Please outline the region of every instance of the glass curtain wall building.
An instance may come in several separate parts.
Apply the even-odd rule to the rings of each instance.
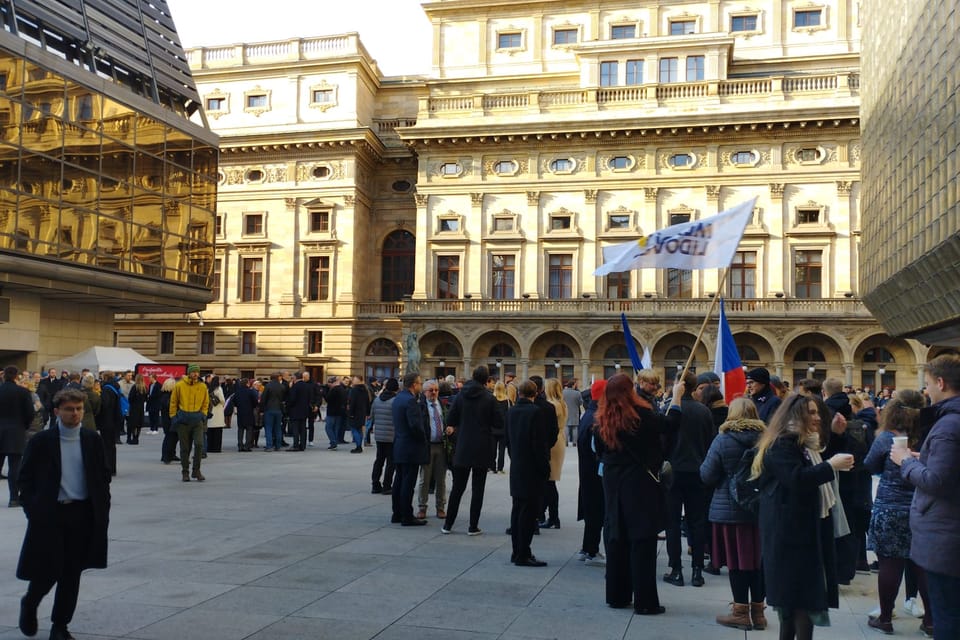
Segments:
[[[2,0],[0,6],[4,29],[0,33],[0,286],[11,311],[0,326],[0,354],[6,360],[31,369],[90,346],[113,344],[113,313],[120,311],[188,313],[202,309],[211,296],[218,140],[204,124],[196,91],[164,1],[88,0],[77,2],[30,2]]]

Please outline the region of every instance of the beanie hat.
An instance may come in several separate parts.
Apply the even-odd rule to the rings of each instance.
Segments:
[[[388,378],[384,385],[385,391],[395,392],[399,391],[399,381],[395,378]]]
[[[187,372],[188,374],[194,372],[200,372],[200,366],[197,364],[189,364],[187,368]]]
[[[714,384],[720,382],[720,378],[714,371],[709,371],[704,373],[699,374],[697,378],[697,385],[708,384]]]
[[[767,369],[760,366],[749,371],[746,378],[755,382],[766,385],[770,385],[770,375]]]
[[[590,390],[591,398],[598,401],[603,395],[607,384],[607,380],[603,379],[599,379],[594,382],[591,386]]]

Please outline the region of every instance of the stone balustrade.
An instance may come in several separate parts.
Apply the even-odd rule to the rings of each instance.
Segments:
[[[347,56],[362,56],[372,60],[360,41],[358,33],[345,34],[255,43],[192,48],[185,52],[190,67],[194,69],[207,69],[237,66],[333,58],[339,58]]]

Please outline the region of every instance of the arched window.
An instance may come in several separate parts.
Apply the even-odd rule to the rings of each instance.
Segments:
[[[795,383],[800,380],[806,378],[821,380],[826,379],[826,359],[822,351],[813,347],[807,347],[799,350],[794,357],[794,367],[793,374]]]
[[[385,338],[379,338],[372,342],[365,354],[370,357],[399,357],[399,350],[394,342]]]
[[[551,359],[559,358],[560,359],[575,357],[572,351],[567,345],[561,344],[555,344],[549,348],[546,353],[546,358]]]
[[[677,345],[668,349],[664,357],[665,363],[665,380],[671,380],[675,379],[677,373],[687,361],[691,353],[691,348],[686,345]],[[696,371],[696,359],[691,361],[689,371],[695,373]]]
[[[606,349],[604,353],[604,361],[603,366],[604,374],[604,378],[608,379],[619,372],[633,377],[634,372],[626,344],[615,344]]]
[[[489,357],[494,358],[515,358],[516,355],[513,347],[506,343],[499,343],[490,348]]]
[[[451,341],[446,341],[437,345],[434,349],[433,356],[437,358],[461,358],[461,353],[459,347]]]
[[[800,349],[795,356],[794,362],[809,362],[816,363],[821,362],[826,362],[826,359],[822,351],[813,347],[805,347],[807,348]]]
[[[873,348],[866,351],[863,358],[863,362],[868,363],[894,363],[895,359],[891,352],[886,349],[881,347]]]
[[[381,300],[387,302],[400,301],[405,296],[412,294],[414,287],[414,276],[416,243],[415,236],[407,230],[397,230],[388,235],[384,241],[382,253],[381,284]]]
[[[760,359],[759,355],[755,348],[748,345],[741,345],[737,347],[739,355],[742,362],[758,362]]]
[[[390,377],[396,378],[400,375],[399,360],[399,350],[395,342],[385,338],[380,338],[373,341],[366,350],[366,360],[364,364],[364,375],[368,378],[373,377],[381,380]]]
[[[572,360],[574,356],[571,348],[564,344],[557,343],[548,348],[545,355],[545,363],[544,378],[551,378],[557,377],[564,381],[573,377],[574,373],[574,366]],[[568,360],[568,362],[561,362],[561,360]]]

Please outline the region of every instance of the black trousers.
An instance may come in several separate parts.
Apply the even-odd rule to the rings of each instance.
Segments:
[[[376,457],[373,464],[371,479],[374,486],[380,485],[382,487],[392,487],[394,479],[395,469],[395,465],[393,461],[393,442],[376,442]],[[381,475],[383,472],[383,479],[381,483]],[[383,468],[386,467],[385,474]]]
[[[413,506],[413,498],[420,465],[404,463],[397,463],[395,480],[393,488],[393,515],[402,521],[414,519]]]
[[[606,545],[607,554],[606,577],[606,601],[610,606],[627,606],[632,598],[635,608],[646,608],[651,609],[660,606],[657,589],[657,541],[656,537],[645,539],[631,540],[626,537],[625,532],[620,532],[614,540],[607,540]]]
[[[531,548],[531,544],[536,526],[536,520],[542,498],[539,494],[533,494],[529,496],[520,498],[514,497],[511,514],[512,561],[516,562],[528,559],[533,556]]]
[[[313,443],[315,435],[315,421],[319,418],[318,414],[311,412],[311,413],[307,420],[307,434],[308,442]]]
[[[479,518],[481,513],[488,469],[484,467],[457,467],[452,467],[453,483],[447,506],[445,528],[450,530],[456,520],[461,500],[466,488],[468,477],[472,474],[472,492],[470,508],[469,529],[478,529]]]
[[[506,436],[495,436],[493,445],[494,449],[494,453],[495,465],[494,469],[498,472],[503,471],[505,463],[506,440]]]
[[[289,421],[289,429],[293,439],[293,448],[303,450],[306,448],[306,438],[307,434],[306,429],[306,419],[291,419]]]
[[[56,626],[67,626],[71,621],[77,604],[82,564],[90,544],[93,528],[93,512],[91,504],[87,501],[57,506],[57,521],[53,525],[63,532],[56,537],[61,539],[64,546],[63,556],[64,562],[59,576],[30,581],[25,598],[27,604],[36,608],[49,591],[56,585],[51,621]]]
[[[19,500],[18,481],[17,483],[22,455],[18,454],[5,454],[8,461],[8,472],[7,476],[9,493],[9,501]]]
[[[165,462],[170,461],[176,456],[177,448],[179,437],[176,429],[169,424],[169,420],[164,420],[162,426],[164,434],[162,445],[161,460]]]
[[[107,468],[113,476],[117,474],[117,459],[116,446],[119,435],[115,429],[99,429],[104,448]]]
[[[674,569],[681,569],[683,565],[681,547],[681,532],[680,527],[681,517],[685,514],[688,532],[688,541],[692,549],[691,567],[703,569],[704,563],[705,496],[705,490],[698,472],[675,472],[673,485],[667,495],[668,511],[668,524],[666,532],[669,566]]]
[[[550,523],[559,523],[558,511],[559,505],[559,497],[556,482],[547,480],[545,485],[540,512],[540,518]]]

